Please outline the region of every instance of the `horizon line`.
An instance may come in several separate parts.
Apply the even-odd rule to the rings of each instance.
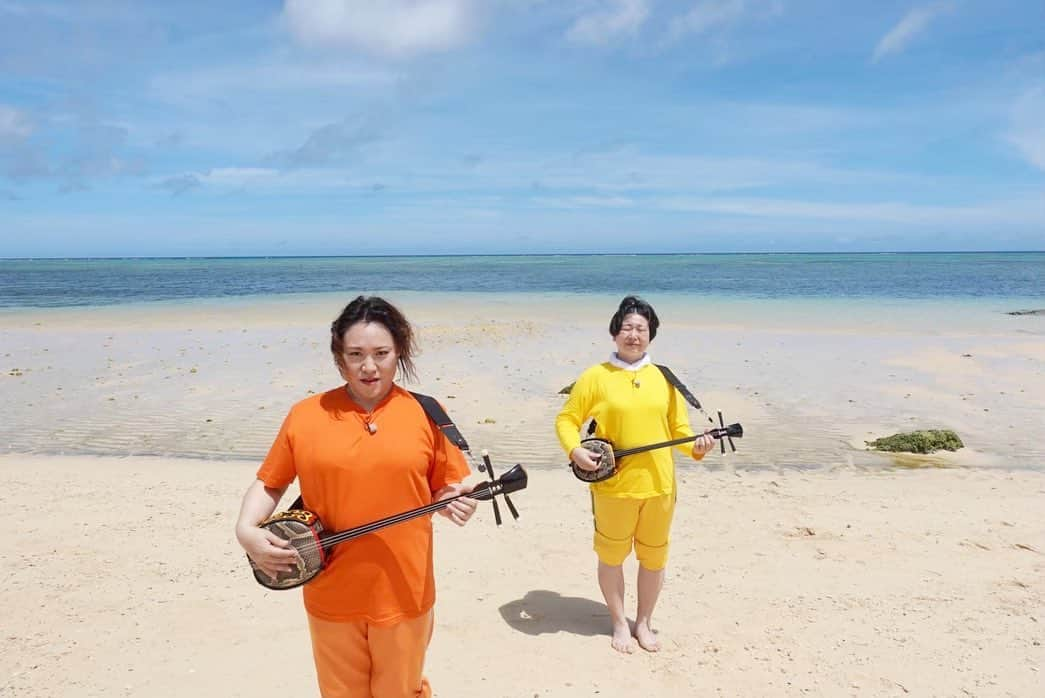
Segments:
[[[108,256],[52,256],[0,257],[0,261],[67,261],[174,260],[301,259],[440,258],[447,257],[472,257],[479,258],[502,257],[645,257],[668,256],[791,255],[891,255],[914,254],[920,255],[939,254],[1036,254],[1045,253],[1045,249],[986,250],[873,250],[851,251],[735,251],[691,252],[564,252],[522,253],[395,253],[373,254],[331,254],[273,255],[257,254],[235,255],[130,255]]]

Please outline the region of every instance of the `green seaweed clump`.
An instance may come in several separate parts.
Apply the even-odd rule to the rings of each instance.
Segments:
[[[965,446],[956,433],[951,430],[919,430],[914,432],[900,433],[866,442],[870,448],[881,451],[894,452],[908,452],[922,454],[928,454],[940,450],[955,451]]]

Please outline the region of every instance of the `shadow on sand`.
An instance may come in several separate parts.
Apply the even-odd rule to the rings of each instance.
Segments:
[[[545,590],[535,590],[527,593],[523,598],[502,605],[499,610],[506,623],[513,628],[521,632],[532,635],[550,634],[562,632],[586,636],[609,635],[610,625],[609,614],[605,604],[587,598],[563,596],[556,592]]]

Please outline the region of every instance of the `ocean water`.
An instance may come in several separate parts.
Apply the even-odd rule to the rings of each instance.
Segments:
[[[967,442],[963,464],[1045,469],[1040,430],[1045,402],[1045,316],[1008,313],[1045,309],[1045,252],[1022,253],[617,255],[613,256],[0,260],[0,450],[10,453],[141,455],[257,460],[263,457],[289,404],[339,382],[325,345],[328,323],[348,299],[359,293],[381,293],[403,307],[422,333],[421,390],[443,397],[473,444],[492,447],[500,459],[541,467],[562,467],[562,455],[549,426],[563,399],[557,394],[587,363],[602,360],[611,348],[605,324],[623,293],[641,293],[655,305],[663,322],[653,356],[673,367],[704,401],[746,425],[740,452],[727,461],[738,469],[869,467],[892,462],[862,449],[863,439],[912,428],[953,427]],[[484,381],[477,392],[472,371]]]
[[[114,305],[158,301],[178,301],[374,290],[437,293],[643,294],[736,299],[999,299],[1045,303],[1045,252],[1010,253],[767,254],[468,256],[316,258],[243,258],[0,260],[0,308],[43,308]]]

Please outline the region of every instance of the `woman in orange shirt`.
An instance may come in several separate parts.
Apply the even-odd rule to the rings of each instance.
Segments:
[[[348,304],[331,326],[331,353],[345,384],[293,405],[244,499],[236,527],[237,539],[258,568],[271,576],[289,569],[297,554],[280,537],[256,526],[273,512],[289,484],[298,477],[303,500],[330,531],[348,529],[472,490],[460,482],[469,472],[464,456],[428,418],[417,399],[395,383],[396,372],[413,379],[416,346],[410,324],[399,310],[381,298],[360,296]],[[303,588],[320,693],[325,698],[431,696],[431,689],[423,674],[424,657],[433,629],[434,584],[431,517],[419,517],[349,541],[334,548],[326,569]],[[476,501],[465,496],[438,512],[461,526],[475,513]]]

